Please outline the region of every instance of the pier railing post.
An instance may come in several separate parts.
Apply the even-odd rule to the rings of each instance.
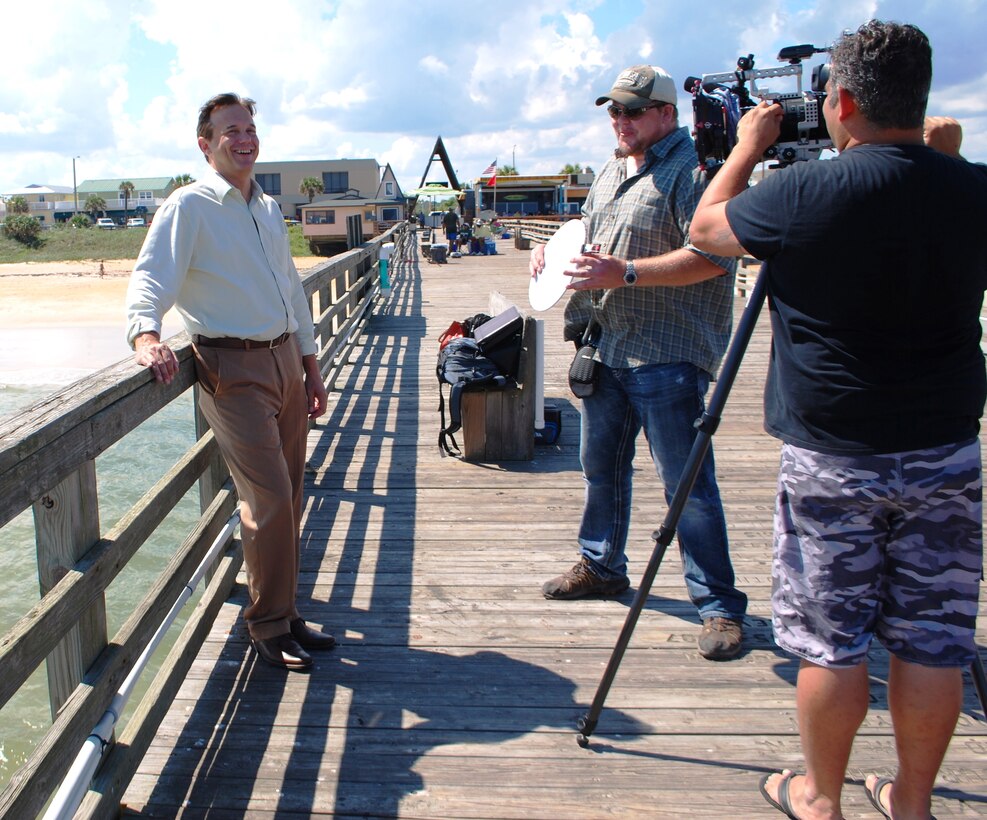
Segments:
[[[46,595],[56,584],[100,538],[95,460],[88,460],[33,505],[35,524],[39,577],[41,594]],[[107,644],[105,598],[101,594],[89,609],[81,613],[77,623],[47,658],[48,685],[52,719],[56,717],[59,710],[82,679],[86,671]]]
[[[229,470],[217,447],[214,454],[209,460],[209,464],[198,481],[199,490],[200,512],[204,513],[209,507],[229,477]],[[201,439],[210,429],[208,423],[199,408],[199,393],[200,387],[197,382],[193,388],[194,419],[196,440]]]

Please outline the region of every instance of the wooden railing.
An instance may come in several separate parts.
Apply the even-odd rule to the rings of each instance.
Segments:
[[[0,817],[35,817],[62,781],[87,736],[107,708],[114,694],[235,508],[236,496],[212,435],[197,417],[196,443],[105,535],[99,532],[96,456],[195,385],[190,340],[182,333],[170,340],[181,366],[171,385],[156,384],[148,371],[127,359],[93,374],[0,423],[0,530],[27,508],[34,514],[42,597],[0,640],[0,707],[8,702],[46,659],[53,724],[0,795]],[[114,746],[106,752],[94,787],[81,807],[79,817],[115,817],[118,801],[157,729],[220,608],[229,595],[242,560],[238,542],[217,560],[210,583]],[[379,255],[384,242],[396,242],[395,259],[406,255],[402,244],[412,240],[404,223],[358,248],[327,260],[305,274],[302,282],[311,302],[322,373],[330,389],[379,297]],[[201,516],[162,573],[111,638],[107,633],[104,591],[184,495],[198,482]]]
[[[503,220],[502,223],[514,234],[516,247],[522,248],[526,246],[517,240],[527,240],[546,244],[567,218],[553,220],[533,219],[521,219]],[[746,297],[753,287],[760,269],[760,261],[750,257],[746,256],[739,259],[736,270],[735,287],[735,293],[739,296]]]
[[[544,243],[548,241],[565,221],[575,217],[565,217],[552,219],[511,219],[501,220],[501,224],[505,226],[514,236],[540,243]]]

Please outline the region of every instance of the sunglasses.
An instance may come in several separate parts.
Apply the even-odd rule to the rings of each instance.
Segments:
[[[629,109],[624,107],[613,104],[609,105],[606,109],[611,119],[615,120],[622,115],[631,120],[637,120],[647,111],[656,108],[664,107],[668,103],[657,103],[659,104],[650,105],[633,109]]]

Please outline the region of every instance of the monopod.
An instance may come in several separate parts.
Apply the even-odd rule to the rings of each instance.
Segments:
[[[577,722],[578,733],[576,738],[578,745],[585,748],[597,725],[601,711],[666,551],[674,538],[677,525],[711,444],[712,438],[720,422],[722,412],[750,340],[765,299],[768,262],[762,262],[762,266],[727,353],[717,382],[705,412],[695,423],[697,433],[680,481],[670,502],[664,519],[658,530],[652,533],[655,546],[589,710]],[[987,685],[983,666],[978,655],[972,663],[971,672],[982,709],[987,717]]]

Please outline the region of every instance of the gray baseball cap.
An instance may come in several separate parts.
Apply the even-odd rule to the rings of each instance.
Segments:
[[[657,66],[640,65],[626,69],[619,74],[610,92],[596,100],[596,105],[599,106],[611,101],[618,103],[630,109],[640,108],[656,102],[676,105],[677,94],[675,84],[671,76],[663,69]]]

